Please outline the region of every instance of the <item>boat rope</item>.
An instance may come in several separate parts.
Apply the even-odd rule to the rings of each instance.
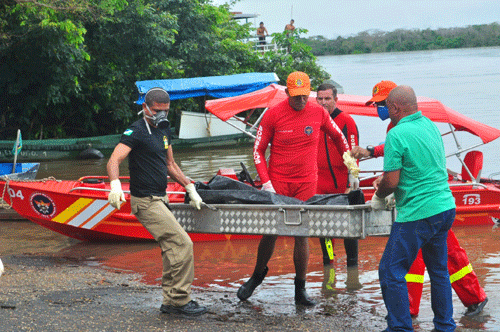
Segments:
[[[209,137],[212,136],[211,133],[211,127],[212,117],[211,113],[209,116],[210,116],[209,120],[207,117],[207,113],[205,109],[205,116],[206,126],[207,126],[206,128],[207,134]]]
[[[5,209],[10,209],[11,207],[11,205],[7,203],[4,199],[5,195],[5,193],[7,190],[8,185],[10,180],[9,180],[8,176],[5,180],[5,185],[3,190],[1,199],[0,200],[0,208]]]
[[[5,180],[5,184],[0,201],[0,209],[11,209],[12,207],[12,202],[8,203],[4,198],[5,197],[5,193],[9,191],[9,182],[12,180],[8,177],[4,177],[3,179]],[[54,177],[50,175],[49,177],[41,179],[26,179],[21,181],[15,180],[13,181],[20,182],[40,182],[55,181],[59,182],[62,180],[58,180]]]

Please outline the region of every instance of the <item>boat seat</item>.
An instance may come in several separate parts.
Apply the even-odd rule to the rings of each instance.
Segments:
[[[470,151],[465,155],[464,162],[472,174],[473,177],[478,183],[480,178],[481,172],[483,165],[483,153],[480,151]],[[464,182],[472,181],[471,177],[464,166],[462,166],[461,177]]]

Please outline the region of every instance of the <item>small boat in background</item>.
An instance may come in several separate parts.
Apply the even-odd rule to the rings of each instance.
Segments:
[[[136,85],[138,89],[139,96],[136,102],[139,106],[143,103],[145,94],[150,88],[161,87],[169,92],[171,100],[177,100],[195,97],[208,98],[220,98],[240,95],[261,89],[280,80],[275,73],[247,73],[241,74],[222,76],[137,81]],[[249,142],[249,138],[238,129],[231,128],[235,126],[241,128],[241,122],[237,120],[229,120],[230,126],[226,125],[214,115],[203,110],[199,112],[180,111],[179,123],[174,124],[174,135],[172,145],[177,148],[202,148],[214,146],[229,146]],[[22,149],[18,154],[18,160],[22,162],[70,159],[95,159],[109,156],[121,138],[121,134],[78,138],[29,140],[24,140]],[[0,140],[0,162],[8,162],[13,160],[14,154],[11,148],[16,142],[7,140]]]
[[[0,220],[9,220],[20,219],[22,218],[15,210],[11,209],[8,203],[4,199],[4,197],[9,196],[9,192],[5,189],[4,191],[6,182],[12,180],[33,180],[35,179],[41,163],[16,163],[14,171],[13,173],[14,163],[0,163]]]
[[[14,169],[14,163],[0,163],[0,180],[12,179],[13,180],[28,180],[35,179],[41,163],[16,163]],[[0,189],[4,189],[0,182]]]

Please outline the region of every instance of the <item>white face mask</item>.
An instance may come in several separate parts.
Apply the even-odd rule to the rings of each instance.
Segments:
[[[151,110],[149,108],[147,104],[146,105],[147,109],[151,115],[147,115],[144,111],[144,116],[149,119],[153,121],[154,126],[158,128],[163,129],[167,128],[169,126],[169,122],[167,118],[169,112],[165,111],[158,111],[154,116]]]

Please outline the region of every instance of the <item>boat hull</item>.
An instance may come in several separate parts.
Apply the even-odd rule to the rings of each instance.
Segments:
[[[456,217],[454,223],[455,226],[478,225],[494,225],[496,220],[500,219],[500,181],[490,181],[482,179],[480,185],[474,185],[459,181],[453,180],[449,181],[450,187],[456,203]],[[374,192],[373,187],[362,188],[366,201],[371,200]]]
[[[18,161],[23,162],[78,159],[83,159],[82,152],[90,148],[96,149],[105,156],[109,157],[113,150],[120,140],[121,134],[117,135],[111,135],[94,137],[71,139],[24,140],[22,149],[18,154]],[[171,145],[178,148],[203,148],[221,146],[236,146],[242,144],[249,144],[253,142],[249,136],[243,133],[220,135],[206,137],[186,138],[174,138]],[[12,151],[13,141],[0,141],[0,162],[5,162],[12,161],[14,157]]]
[[[5,178],[16,180],[26,180],[35,179],[35,178],[40,166],[40,163],[16,163],[14,174],[12,171],[15,164],[7,162],[8,163],[0,163],[0,179]]]
[[[120,210],[112,209],[107,200],[107,193],[110,189],[109,184],[102,181],[95,183],[86,183],[82,181],[66,181],[48,180],[34,182],[10,181],[6,190],[9,194],[5,199],[19,215],[44,227],[59,233],[79,240],[90,241],[149,241],[154,240],[150,234],[131,213],[130,204],[130,195],[126,194],[127,202],[122,205]],[[219,241],[231,239],[254,238],[261,238],[256,235],[222,234],[210,234],[188,233],[193,241]],[[175,183],[170,183],[167,192],[180,192],[180,194],[169,194],[169,198],[172,203],[182,203],[184,199],[183,187]],[[128,191],[128,183],[123,183],[124,190]],[[0,184],[6,185],[1,180]]]
[[[107,200],[107,194],[110,188],[108,182],[104,182],[105,176],[83,178],[78,181],[59,181],[55,180],[33,181],[9,181],[6,200],[23,217],[42,226],[64,235],[84,241],[149,241],[154,239],[131,212],[130,203],[130,195],[126,193],[126,201],[118,211],[110,206]],[[500,183],[487,183],[482,186],[477,186],[451,181],[450,185],[457,204],[457,215],[454,225],[489,225],[494,223],[494,219],[500,218]],[[242,234],[218,234],[217,230],[212,229],[204,233],[193,231],[189,233],[193,241],[214,241],[259,238],[260,235],[250,233]],[[185,188],[176,183],[169,183],[167,190],[170,203],[184,203]],[[370,200],[373,194],[373,188],[364,188],[365,201]],[[122,181],[123,191],[128,192],[128,182]],[[332,211],[323,211],[325,218],[332,217]],[[346,237],[361,237],[357,234]],[[278,219],[274,217],[268,222],[272,222]],[[305,233],[300,236],[312,236]],[[262,220],[262,216],[256,219]],[[382,235],[389,233],[384,231]],[[5,182],[0,181],[4,186]]]

